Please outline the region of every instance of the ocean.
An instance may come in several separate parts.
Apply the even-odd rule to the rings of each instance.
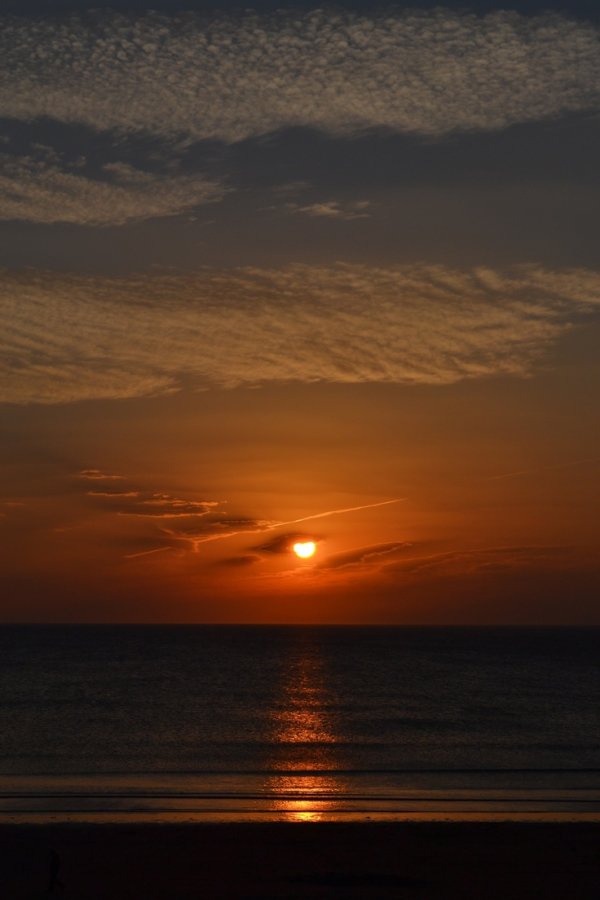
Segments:
[[[0,818],[4,821],[50,819],[279,819],[292,820],[444,817],[600,817],[600,628],[471,628],[271,626],[0,626]]]

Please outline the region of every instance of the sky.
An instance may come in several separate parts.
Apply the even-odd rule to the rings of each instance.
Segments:
[[[8,0],[0,19],[0,620],[11,622],[165,622],[600,625],[599,503],[600,173],[600,13],[587,2],[364,3],[202,2],[113,2]],[[295,543],[316,545],[314,555],[302,560],[292,550]]]

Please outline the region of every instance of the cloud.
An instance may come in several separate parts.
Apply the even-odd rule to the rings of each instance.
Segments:
[[[95,130],[234,141],[288,127],[307,126],[338,134],[379,127],[407,133],[435,136],[461,130],[504,128],[511,124],[597,109],[600,101],[600,57],[596,26],[556,15],[522,16],[514,12],[497,12],[483,17],[440,9],[428,12],[402,11],[365,15],[340,10],[211,16],[189,13],[167,17],[154,12],[136,17],[103,12],[52,20],[3,17],[0,30],[0,115],[29,122],[40,117],[87,125]]]
[[[203,517],[209,515],[213,508],[220,505],[215,501],[201,501],[185,500],[162,494],[153,494],[146,498],[135,492],[131,492],[128,496],[136,498],[129,508],[120,510],[120,515],[136,516],[141,518],[160,519],[167,519],[197,517]]]
[[[121,525],[130,520],[125,526],[128,535],[119,537],[119,543],[126,547],[125,559],[135,559],[177,549],[181,555],[200,552],[202,545],[241,536],[278,532],[264,538],[259,545],[250,547],[243,553],[225,559],[223,565],[240,566],[259,561],[266,556],[290,553],[295,542],[302,541],[321,542],[324,538],[312,532],[290,531],[289,526],[298,523],[335,516],[351,514],[400,502],[396,499],[318,512],[289,521],[259,519],[251,516],[228,514],[226,501],[178,497],[164,491],[146,490],[135,484],[127,482],[122,489],[101,485],[99,489],[86,490],[85,495],[97,510],[111,516],[121,517]],[[87,469],[77,474],[87,480],[102,482],[115,477],[126,480],[124,476],[110,476],[97,469]],[[361,549],[365,559],[390,552],[392,544]]]
[[[355,567],[367,567],[381,562],[382,558],[401,552],[413,547],[411,543],[396,541],[371,545],[332,555],[316,565],[316,569],[327,570]]]
[[[174,548],[170,545],[159,547],[154,547],[150,549],[126,554],[124,556],[125,559],[135,559],[143,557],[152,556],[156,554],[161,553],[168,551],[172,551]]]
[[[129,498],[138,497],[140,492],[138,491],[103,491],[91,490],[86,492],[87,496],[95,497],[114,498]]]
[[[208,516],[218,507],[222,505],[219,501],[187,499],[179,498],[163,492],[144,491],[136,489],[119,491],[101,490],[87,491],[87,496],[100,499],[104,508],[109,509],[122,516],[130,516],[147,519],[172,519],[181,518],[194,519]]]
[[[476,548],[427,553],[427,544],[396,541],[362,547],[334,554],[308,567],[290,569],[263,577],[270,579],[291,579],[302,583],[327,584],[348,584],[356,580],[363,583],[365,579],[379,589],[392,590],[405,602],[413,590],[430,591],[432,585],[444,584],[477,593],[478,588],[491,588],[500,595],[510,585],[526,586],[532,579],[597,570],[597,564],[593,555],[585,549],[561,546],[508,546]]]
[[[446,552],[395,561],[385,566],[384,570],[387,574],[404,576],[408,578],[427,579],[462,577],[493,577],[541,569],[560,569],[579,564],[580,560],[570,548],[558,546],[537,546],[509,546],[480,548]]]
[[[224,501],[175,496],[168,492],[144,489],[123,476],[109,475],[98,469],[87,469],[77,474],[79,478],[100,483],[100,489],[85,490],[85,495],[97,511],[109,516],[122,518],[118,541],[120,549],[127,548],[123,558],[136,559],[172,550],[197,551],[199,543],[217,539],[248,531],[255,533],[273,524],[250,518],[235,517],[226,515]],[[111,489],[110,484],[105,485],[101,483],[117,478],[127,483],[121,488]],[[123,526],[126,532],[123,537]]]
[[[311,541],[317,543],[321,538],[310,533],[296,532],[288,532],[277,535],[258,546],[251,548],[259,553],[274,554],[283,554],[291,552],[293,545],[298,542],[302,542]]]
[[[301,193],[312,188],[311,182],[298,180],[296,181],[286,182],[274,185],[271,189],[275,195],[284,196],[289,196]]]
[[[304,206],[298,206],[294,204],[289,204],[288,208],[292,212],[304,214],[311,217],[335,219],[349,221],[362,218],[369,217],[370,213],[365,211],[370,206],[370,201],[359,201],[354,203],[342,204],[336,201],[327,201]]]
[[[195,520],[161,527],[161,534],[172,541],[174,546],[178,546],[196,553],[200,551],[200,545],[228,539],[240,535],[261,533],[278,527],[279,523],[267,520],[255,519],[251,517],[228,517],[219,512],[212,515],[208,515],[199,522]]]
[[[487,480],[494,481],[523,477],[529,475],[540,475],[546,472],[585,466],[596,463],[600,461],[600,457],[596,456],[580,459],[563,461],[559,463],[500,473],[495,475],[489,476]]]
[[[93,468],[89,469],[83,469],[77,473],[77,477],[87,480],[97,481],[116,480],[123,480],[125,476],[118,474],[104,472],[103,470]]]
[[[413,265],[381,267],[341,264],[332,266],[294,265],[279,269],[207,269],[191,274],[107,277],[34,272],[0,272],[0,401],[18,403],[59,403],[104,398],[126,398],[172,392],[182,388],[235,387],[287,382],[384,383],[444,385],[468,378],[504,375],[523,376],[531,374],[552,345],[574,325],[599,308],[600,272],[581,270],[554,271],[527,265],[505,271],[452,269],[440,266]]]
[[[215,565],[226,567],[240,568],[252,565],[261,560],[260,556],[253,554],[247,554],[226,558],[218,561]]]
[[[122,163],[110,163],[103,166],[102,179],[71,171],[63,165],[48,161],[47,153],[43,159],[31,156],[15,157],[0,153],[0,220],[17,220],[45,224],[60,222],[88,226],[122,225],[128,222],[184,214],[202,204],[220,199],[226,191],[223,187],[200,176],[152,174]]]

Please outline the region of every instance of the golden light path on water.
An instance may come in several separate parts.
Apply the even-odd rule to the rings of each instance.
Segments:
[[[343,779],[331,773],[341,766],[336,746],[338,742],[334,721],[328,711],[327,690],[323,661],[316,644],[301,639],[289,661],[281,686],[280,700],[271,710],[272,737],[277,755],[268,766],[271,771],[280,770],[281,774],[270,774],[264,783],[267,793],[273,795],[272,810],[284,815],[286,820],[299,822],[318,821],[340,808],[337,798],[344,794]]]

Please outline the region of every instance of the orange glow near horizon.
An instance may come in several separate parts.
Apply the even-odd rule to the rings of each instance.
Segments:
[[[99,407],[78,422],[75,407],[53,407],[37,427],[38,443],[54,447],[72,440],[74,462],[50,461],[34,485],[29,484],[36,453],[17,463],[0,515],[4,579],[11,579],[12,589],[3,591],[2,617],[6,620],[185,622],[279,624],[320,623],[361,624],[492,624],[597,622],[597,466],[568,452],[571,439],[551,453],[546,444],[550,424],[538,425],[539,388],[529,381],[522,387],[518,422],[505,386],[493,386],[492,405],[480,387],[469,383],[448,389],[442,406],[433,390],[412,402],[406,389],[391,421],[388,406],[399,392],[370,386],[357,398],[349,388],[294,388],[294,403],[289,405],[286,391],[190,394],[136,402],[113,411]],[[583,443],[591,418],[574,406],[574,436]],[[535,459],[553,458],[565,460],[561,467],[534,469]],[[328,432],[334,408],[337,429]],[[578,599],[566,608],[564,596]],[[520,452],[510,448],[517,435]],[[403,447],[400,462],[394,447]]]

